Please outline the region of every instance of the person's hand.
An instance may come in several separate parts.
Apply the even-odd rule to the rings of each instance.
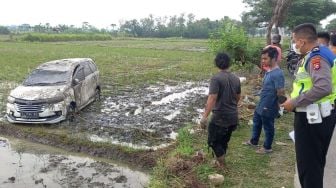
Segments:
[[[293,111],[294,109],[294,107],[290,99],[291,98],[287,98],[287,99],[284,103],[280,105],[280,107],[284,107],[285,110],[289,112]]]
[[[200,125],[202,129],[206,129],[208,120],[206,117],[203,117],[200,122]]]

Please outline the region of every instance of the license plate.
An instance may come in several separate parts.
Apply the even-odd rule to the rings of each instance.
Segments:
[[[39,118],[39,113],[37,112],[21,112],[21,118],[28,119],[35,119]]]

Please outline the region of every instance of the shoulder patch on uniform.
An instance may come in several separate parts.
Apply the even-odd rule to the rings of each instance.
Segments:
[[[318,46],[316,48],[315,46],[312,50],[312,52],[316,52],[320,51],[320,50]]]
[[[311,65],[312,65],[314,70],[319,70],[321,66],[321,57],[319,56],[315,56],[311,58]]]

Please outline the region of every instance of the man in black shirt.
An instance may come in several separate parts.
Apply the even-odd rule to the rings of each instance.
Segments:
[[[213,150],[217,158],[217,164],[223,167],[225,164],[225,156],[229,141],[232,133],[236,128],[238,124],[238,114],[237,105],[240,98],[241,89],[240,82],[239,78],[233,74],[229,72],[230,63],[230,59],[227,54],[223,53],[218,53],[215,59],[215,64],[219,71],[216,75],[213,76],[210,83],[209,92],[207,103],[205,109],[201,122],[201,126],[204,128],[206,127],[207,119],[212,110],[212,117],[208,129],[208,144]]]

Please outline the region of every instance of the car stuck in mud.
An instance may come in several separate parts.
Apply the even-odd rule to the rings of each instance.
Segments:
[[[96,65],[92,59],[88,58],[73,58],[71,59],[65,59],[50,61],[42,64],[32,71],[32,72],[21,85],[12,90],[8,96],[6,114],[8,121],[12,123],[56,123],[66,119],[71,113],[80,110],[95,100],[100,98],[99,72]]]

